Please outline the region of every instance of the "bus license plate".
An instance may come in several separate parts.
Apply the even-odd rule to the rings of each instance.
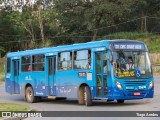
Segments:
[[[134,92],[134,96],[140,96],[140,92]]]

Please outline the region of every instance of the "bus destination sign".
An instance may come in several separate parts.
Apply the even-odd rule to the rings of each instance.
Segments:
[[[142,44],[114,44],[114,48],[117,49],[127,49],[130,50],[128,49],[140,50],[144,49],[144,45]]]

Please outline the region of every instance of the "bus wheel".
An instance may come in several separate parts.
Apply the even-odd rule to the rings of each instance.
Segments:
[[[27,102],[32,103],[36,102],[36,97],[34,96],[34,92],[32,87],[30,86],[28,87],[27,87],[25,92],[26,100]]]
[[[86,85],[84,94],[85,104],[87,106],[91,106],[92,104],[92,98],[90,88],[87,86]]]
[[[79,89],[78,94],[78,104],[83,105],[85,104],[84,95],[84,87],[82,85]]]
[[[117,103],[124,103],[124,100],[117,100]]]

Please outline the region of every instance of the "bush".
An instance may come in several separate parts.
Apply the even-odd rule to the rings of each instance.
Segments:
[[[4,76],[0,76],[0,82],[4,82],[5,80],[4,81]]]

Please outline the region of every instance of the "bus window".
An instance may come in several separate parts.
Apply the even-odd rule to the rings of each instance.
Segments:
[[[21,66],[22,65],[21,71],[23,72],[27,72],[28,70],[28,73],[31,69],[29,71],[29,69],[31,66],[31,56],[23,56],[22,59],[21,64],[22,62]]]
[[[103,56],[103,73],[107,73],[108,68],[107,65],[107,53],[104,53]]]
[[[96,54],[96,73],[98,74],[102,73],[102,71],[103,69],[102,70],[103,64],[103,60],[102,62],[103,58],[103,54]]]
[[[71,70],[72,66],[72,61],[71,63],[72,59],[72,52],[62,52],[58,54],[58,70]]]
[[[7,58],[7,73],[10,73],[11,59],[10,58]]]
[[[79,51],[75,51],[74,54],[74,69],[90,69],[91,67],[91,51],[89,50],[81,50]]]
[[[49,69],[48,67],[49,71],[49,75],[52,75],[53,71],[52,64],[52,58],[49,58],[48,65],[49,63]]]
[[[44,71],[44,55],[43,54],[39,54],[37,55],[33,55],[32,58],[32,70],[35,71]]]

